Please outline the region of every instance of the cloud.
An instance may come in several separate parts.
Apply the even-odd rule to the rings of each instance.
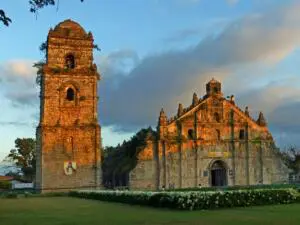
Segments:
[[[198,36],[200,33],[201,35],[202,30],[197,28],[188,28],[190,29],[185,29],[178,32],[171,36],[164,39],[165,44],[166,43],[173,42],[180,42],[187,39],[191,37]]]
[[[299,117],[300,105],[299,96],[298,99],[292,102],[288,102],[285,104],[280,105],[270,113],[269,118],[269,123],[274,135],[278,144],[285,147],[292,145],[296,145],[300,147],[299,139],[300,135],[300,122]]]
[[[163,39],[164,44],[167,44],[174,43],[182,45],[183,42],[187,40],[189,41],[192,39],[198,41],[198,43],[204,37],[208,34],[212,35],[216,35],[221,31],[230,23],[230,19],[229,18],[221,17],[215,17],[207,21],[208,20],[206,20],[201,23],[200,23],[198,27],[192,27],[183,29],[176,32],[168,37]]]
[[[299,140],[300,134],[296,113],[299,108],[299,86],[293,85],[300,80],[292,80],[286,75],[282,75],[282,79],[278,82],[273,82],[272,75],[255,75],[255,79],[246,78],[238,72],[238,68],[244,68],[248,66],[255,68],[259,64],[271,66],[279,62],[294,51],[300,45],[300,4],[293,4],[286,7],[278,8],[245,16],[228,24],[222,31],[199,40],[197,44],[184,49],[168,51],[161,53],[153,53],[141,59],[134,50],[127,49],[116,51],[97,59],[102,77],[100,84],[99,95],[100,99],[99,106],[101,124],[119,131],[131,132],[141,128],[156,125],[160,108],[164,107],[169,116],[176,114],[178,102],[182,102],[186,106],[191,104],[193,92],[197,92],[199,97],[205,94],[205,83],[214,77],[221,81],[226,90],[230,90],[237,96],[238,104],[244,107],[247,103],[255,116],[260,111],[264,112],[271,127],[274,131],[274,135],[286,138],[282,143]],[[37,106],[38,95],[35,83],[35,71],[32,67],[33,62],[20,60],[0,64],[1,79],[0,84],[2,94],[16,106]],[[192,28],[178,33],[174,40],[178,43],[186,37],[197,36],[197,29]],[[264,77],[271,81],[264,85],[258,85]]]
[[[238,103],[244,106],[246,105],[250,106],[257,115],[260,110],[267,114],[273,114],[273,111],[277,109],[280,106],[296,102],[300,99],[300,86],[294,85],[300,83],[300,78],[297,77],[293,78],[287,76],[275,82],[271,80],[268,84],[255,88],[249,88],[245,87],[245,90],[240,90],[236,92]]]
[[[300,133],[300,122],[299,118],[300,104],[299,98],[298,97],[297,101],[289,102],[285,104],[280,105],[270,113],[269,118],[270,121],[272,121],[272,126],[279,130]]]
[[[26,60],[14,60],[12,61],[2,62],[0,65],[1,82],[0,84],[2,93],[4,97],[10,101],[13,106],[18,107],[29,106],[33,106],[37,105],[38,99],[38,89],[35,83],[36,71],[32,66],[34,61]]]
[[[21,77],[22,81],[31,82],[32,78],[33,77],[35,73],[35,69],[32,67],[33,63],[33,61],[27,60],[11,60],[13,61],[9,61],[0,63],[0,70],[3,77],[2,78],[10,82],[14,82],[20,79]]]
[[[15,92],[11,91],[4,96],[10,100],[11,100],[12,105],[16,107],[31,106],[36,106],[37,104],[38,99],[37,92],[34,90],[24,90],[21,92]]]
[[[250,112],[252,117],[256,120],[260,111],[264,112],[266,118],[270,129],[277,143],[283,146],[291,144],[299,144],[300,130],[300,120],[297,115],[300,109],[300,85],[296,86],[295,84],[299,84],[300,78],[296,77],[292,79],[288,77],[275,82],[271,82],[258,88],[248,90],[244,92],[237,93],[238,101],[237,103],[243,110],[246,105],[250,105]]]
[[[100,61],[101,69],[101,73],[105,73],[109,75],[110,76],[121,75],[126,75],[128,71],[129,71],[139,62],[139,58],[137,53],[134,51],[130,49],[123,49],[121,50],[115,51],[111,53],[107,56],[100,56],[99,61]]]
[[[300,8],[300,4],[294,4],[284,8],[278,8],[263,12],[247,15],[231,23],[221,32],[217,35],[212,35],[205,38],[196,45],[185,49],[153,54],[139,60],[137,64],[127,73],[110,74],[114,69],[106,69],[106,73],[103,73],[103,79],[100,83],[100,96],[103,100],[100,104],[99,108],[103,124],[120,127],[119,129],[131,131],[150,124],[155,126],[160,108],[164,106],[169,115],[176,113],[178,102],[190,104],[193,91],[204,94],[204,84],[213,76],[221,80],[227,80],[235,75],[235,68],[251,64],[260,63],[268,65],[273,65],[283,59],[299,46],[300,38],[300,16],[298,12]],[[238,80],[243,76],[237,76],[233,81],[232,87],[238,86]],[[273,95],[276,90],[268,89]],[[261,106],[267,105],[267,100]],[[246,95],[251,96],[249,91]],[[117,82],[117,85],[110,85]]]

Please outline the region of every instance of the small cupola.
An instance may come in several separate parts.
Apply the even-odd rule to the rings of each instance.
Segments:
[[[221,96],[224,94],[221,91],[221,83],[213,78],[206,84],[206,95],[209,96],[219,95]]]

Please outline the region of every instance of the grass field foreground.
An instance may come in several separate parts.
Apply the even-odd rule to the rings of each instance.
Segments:
[[[246,225],[277,225],[281,224],[298,225],[300,220],[300,204],[278,205],[228,209],[221,210],[201,211],[172,211],[164,209],[158,209],[145,207],[133,206],[122,204],[80,199],[67,197],[59,197],[47,198],[42,198],[0,199],[0,224],[3,225],[83,225],[97,224],[106,225],[137,225],[195,225],[237,225],[241,224]]]

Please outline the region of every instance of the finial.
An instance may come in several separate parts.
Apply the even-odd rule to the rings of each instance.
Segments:
[[[230,102],[233,104],[235,104],[235,99],[234,95],[231,95],[230,98]]]
[[[196,106],[198,102],[199,101],[196,93],[193,94],[193,98],[192,105],[195,106]]]
[[[178,108],[178,112],[177,113],[178,117],[182,115],[183,113],[183,105],[180,103],[179,102]]]
[[[163,107],[160,112],[160,114],[158,122],[159,125],[167,125],[167,118],[163,109]]]
[[[160,115],[160,117],[165,116],[164,110],[165,109],[161,108]]]
[[[267,123],[262,112],[260,112],[259,115],[257,122],[258,125],[262,126],[266,126],[267,124]]]
[[[249,110],[248,106],[245,107],[245,112],[246,116],[250,117]]]

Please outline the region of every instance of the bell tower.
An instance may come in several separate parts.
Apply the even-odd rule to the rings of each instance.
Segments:
[[[54,29],[50,29],[47,40],[46,57],[46,62],[42,69],[40,101],[40,120],[37,129],[37,159],[36,188],[43,192],[56,190],[61,191],[80,188],[96,188],[100,186],[101,180],[101,129],[98,123],[97,106],[98,106],[97,83],[100,78],[96,65],[93,62],[93,37],[91,33],[87,33],[78,23],[70,20],[65,20],[57,25]]]

